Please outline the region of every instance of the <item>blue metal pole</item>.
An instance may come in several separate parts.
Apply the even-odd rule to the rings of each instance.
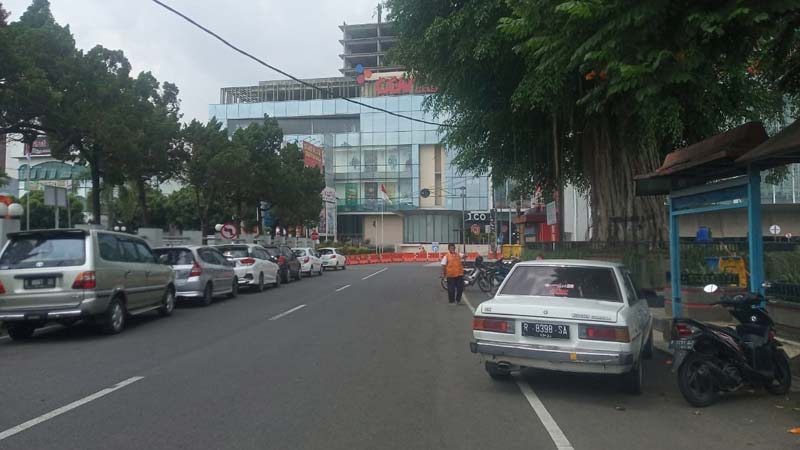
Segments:
[[[674,318],[681,317],[682,311],[681,299],[680,256],[680,231],[679,216],[673,210],[671,198],[669,204],[670,226],[669,224],[670,264],[670,274],[672,294],[672,314]]]
[[[760,193],[761,182],[760,171],[752,165],[748,167],[748,236],[750,267],[750,292],[764,294],[764,290],[762,286],[764,279],[764,266],[763,243],[761,208],[761,191]]]

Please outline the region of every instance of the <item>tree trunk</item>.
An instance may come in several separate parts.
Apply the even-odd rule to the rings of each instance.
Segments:
[[[136,183],[138,199],[141,210],[141,215],[142,227],[147,227],[149,224],[149,218],[147,201],[146,192],[146,184],[144,179],[139,179]]]
[[[96,156],[96,150],[93,150],[93,157],[90,166],[90,170],[92,182],[92,212],[94,216],[94,223],[98,225],[101,223],[101,193],[100,170],[98,160]]]
[[[612,126],[607,118],[599,118],[588,123],[582,138],[583,168],[590,184],[590,193],[592,228],[592,240],[607,242],[634,241],[663,242],[667,240],[668,230],[666,210],[661,196],[639,197],[635,195],[634,176],[652,171],[661,164],[658,152],[654,147],[644,148],[626,142],[626,125],[624,121],[615,120],[616,129]]]

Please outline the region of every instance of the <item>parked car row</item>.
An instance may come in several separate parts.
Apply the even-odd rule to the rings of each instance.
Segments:
[[[239,244],[163,247],[151,249],[145,240],[132,235],[100,230],[61,229],[29,231],[9,234],[9,240],[0,254],[0,318],[12,339],[26,339],[31,337],[36,329],[52,322],[69,325],[82,321],[94,324],[104,333],[113,334],[123,331],[127,317],[153,311],[165,316],[172,314],[177,299],[184,299],[208,306],[217,297],[235,297],[242,287],[262,292],[267,285],[276,286],[314,274],[321,275],[325,267],[345,269],[347,260],[334,249],[290,248],[283,246],[263,246],[251,244]]]

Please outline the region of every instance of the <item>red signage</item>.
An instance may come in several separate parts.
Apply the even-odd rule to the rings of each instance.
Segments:
[[[480,231],[480,226],[477,224],[473,224],[470,228],[472,233],[475,235],[479,235],[481,230]]]
[[[378,96],[407,94],[416,93],[430,93],[437,92],[438,88],[431,86],[415,86],[415,82],[413,78],[407,78],[395,76],[389,77],[381,78],[375,82],[375,91]]]
[[[311,235],[311,239],[315,241],[318,241],[319,239],[319,233],[315,230],[314,230]]]
[[[31,156],[49,156],[51,153],[48,141],[46,136],[39,136],[34,140],[33,145],[25,144],[25,154],[26,156],[29,152]]]
[[[321,169],[324,167],[323,154],[323,150],[322,148],[305,141],[304,141],[302,146],[304,159],[304,165],[307,167],[316,167]]]

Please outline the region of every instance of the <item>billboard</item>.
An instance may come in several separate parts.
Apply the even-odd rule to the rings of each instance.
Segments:
[[[306,141],[303,140],[302,147],[304,162],[305,167],[315,167],[320,168],[321,171],[324,168],[323,151],[322,147],[317,146]]]
[[[25,144],[25,155],[29,154],[29,152],[31,156],[50,156],[51,153],[48,141],[46,136],[38,136],[32,144]]]

